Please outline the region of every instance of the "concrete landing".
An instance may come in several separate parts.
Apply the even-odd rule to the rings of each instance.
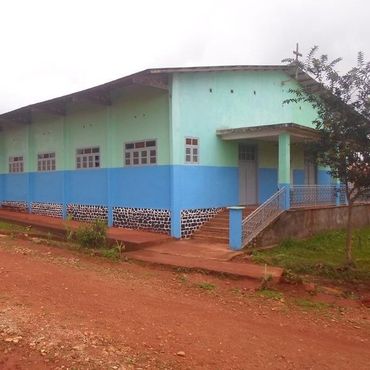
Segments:
[[[77,230],[78,228],[88,224],[82,222],[69,220],[68,221],[58,218],[37,215],[0,209],[0,219],[38,228],[44,230],[52,232],[58,235],[65,236],[67,228],[71,230]],[[108,241],[113,242],[118,241],[124,243],[126,246],[134,248],[145,247],[151,245],[173,240],[169,235],[138,230],[112,227],[107,229],[107,237]]]
[[[164,265],[174,267],[181,267],[193,270],[200,270],[238,277],[256,279],[260,280],[266,275],[271,275],[274,282],[278,282],[282,275],[284,269],[277,267],[267,267],[266,272],[264,266],[258,265],[251,263],[242,263],[232,262],[231,259],[242,253],[227,250],[224,245],[210,244],[201,243],[193,241],[171,241],[162,244],[148,247],[144,249],[137,250],[124,253],[127,258],[154,264]]]

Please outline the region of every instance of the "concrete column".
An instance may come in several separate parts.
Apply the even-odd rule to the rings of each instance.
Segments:
[[[63,202],[62,215],[63,219],[67,219],[67,207],[69,200],[68,194],[69,196],[68,181],[69,172],[68,165],[68,154],[69,150],[68,139],[68,135],[66,121],[66,117],[64,116],[60,119],[62,120],[63,134],[63,169],[64,167],[63,174]],[[58,162],[57,165],[58,167]]]
[[[238,250],[242,249],[243,245],[243,230],[242,226],[243,216],[243,211],[245,207],[228,207],[229,211],[229,244],[230,248],[234,250]]]
[[[171,222],[171,236],[175,238],[181,238],[181,213],[182,205],[181,182],[181,172],[177,159],[179,155],[178,151],[183,150],[179,143],[178,133],[180,132],[180,121],[178,116],[179,108],[179,96],[176,83],[170,78],[169,85],[169,138],[170,160],[169,166],[170,184],[169,190],[170,194],[170,205],[169,203]]]
[[[31,129],[31,122],[30,122],[26,124],[27,139],[27,153],[25,154],[24,163],[24,171],[27,171],[27,199],[28,211],[30,214],[32,210],[33,194],[33,177],[31,172],[32,170],[32,162],[34,158],[35,153],[33,153],[32,141],[31,134],[32,136]],[[31,120],[32,122],[32,117]]]
[[[291,138],[289,133],[285,132],[279,134],[279,142],[278,165],[278,185],[279,189],[286,187],[286,194],[285,209],[290,209],[290,195],[291,175],[291,171],[290,164],[291,160],[290,155],[290,148]]]
[[[171,164],[170,169],[170,203],[171,225],[171,236],[175,238],[181,238],[181,195],[179,190],[181,182],[180,179],[181,174],[179,170],[178,172],[179,167]]]
[[[108,227],[113,227],[113,215],[112,196],[111,183],[112,161],[112,156],[113,148],[112,150],[113,136],[113,129],[111,119],[111,110],[109,105],[106,109],[107,110],[106,121],[106,138],[107,142],[106,157],[106,177],[107,185],[106,183],[107,195],[108,221]]]

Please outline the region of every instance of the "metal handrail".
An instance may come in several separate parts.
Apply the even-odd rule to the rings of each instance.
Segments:
[[[243,220],[242,224],[243,246],[247,245],[262,231],[282,213],[283,213],[286,207],[286,200],[288,188],[284,187],[279,190],[268,199]]]
[[[333,184],[329,185],[291,185],[290,190],[290,206],[293,208],[312,206],[333,205],[344,202],[345,199],[342,195],[343,189],[337,185]]]

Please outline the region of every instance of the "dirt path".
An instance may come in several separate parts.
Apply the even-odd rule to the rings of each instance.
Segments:
[[[344,309],[332,308],[305,311],[287,302],[257,297],[250,289],[256,286],[252,281],[234,281],[196,274],[185,274],[125,262],[114,263],[75,252],[5,237],[0,237],[0,369],[204,369],[368,369],[370,361],[370,311],[360,306]]]

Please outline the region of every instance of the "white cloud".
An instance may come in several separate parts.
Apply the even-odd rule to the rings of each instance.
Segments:
[[[17,107],[82,89],[150,67],[237,64],[271,64],[280,63],[281,59],[290,55],[298,40],[304,53],[312,46],[317,43],[322,51],[333,57],[341,56],[345,58],[343,69],[355,63],[357,51],[362,50],[370,60],[370,24],[367,19],[370,8],[367,0],[355,0],[345,3],[332,0],[267,0],[263,1],[235,0],[197,0],[117,1],[113,0],[97,1],[72,0],[56,1],[32,0],[2,0],[0,7],[2,18],[0,26],[2,56],[0,67],[0,111],[4,112]]]

